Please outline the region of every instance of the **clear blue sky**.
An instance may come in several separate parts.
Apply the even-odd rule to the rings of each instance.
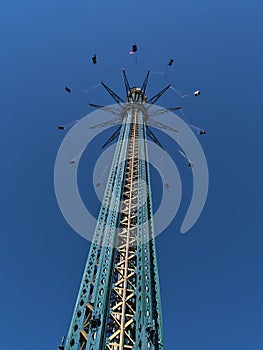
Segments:
[[[165,343],[167,350],[261,350],[263,346],[262,215],[262,143],[262,66],[263,58],[262,39],[263,35],[262,18],[263,5],[261,1],[167,1],[97,1],[77,0],[13,1],[2,2],[0,11],[1,51],[1,131],[2,169],[0,269],[1,273],[0,303],[1,349],[47,350],[56,349],[62,335],[66,334],[88,250],[90,244],[72,231],[61,214],[56,201],[53,184],[53,171],[56,154],[63,137],[56,128],[59,123],[79,119],[93,109],[88,107],[88,102],[111,104],[111,100],[103,90],[97,89],[88,96],[81,93],[82,89],[91,87],[102,79],[120,94],[124,94],[120,70],[126,66],[131,82],[140,84],[147,69],[161,71],[169,58],[175,58],[175,66],[171,73],[172,84],[184,92],[200,89],[202,94],[198,100],[184,102],[184,110],[191,122],[207,129],[207,134],[201,141],[207,157],[210,176],[210,186],[208,198],[204,211],[196,224],[187,235],[180,235],[179,230],[184,213],[183,207],[174,221],[157,240],[162,297]],[[128,53],[133,42],[138,43],[140,70],[132,61]],[[178,104],[178,98],[170,93],[159,102],[166,107]],[[166,83],[156,76],[149,85],[149,94]],[[101,66],[93,66],[89,58],[96,51]],[[65,94],[64,85],[72,86],[72,94]]]

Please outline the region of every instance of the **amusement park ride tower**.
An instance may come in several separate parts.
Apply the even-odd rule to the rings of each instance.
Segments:
[[[164,349],[163,338],[158,269],[157,265],[150,178],[147,148],[147,136],[160,145],[147,125],[148,109],[168,89],[170,85],[148,100],[145,94],[149,76],[148,72],[141,88],[130,88],[125,72],[123,71],[124,81],[126,89],[126,103],[102,82],[104,87],[119,105],[121,109],[121,124],[118,129],[106,143],[110,143],[114,138],[118,139],[96,226],[92,243],[80,287],[67,337],[62,342],[58,349],[73,350],[88,350],[155,349]],[[92,105],[98,108],[103,106]]]

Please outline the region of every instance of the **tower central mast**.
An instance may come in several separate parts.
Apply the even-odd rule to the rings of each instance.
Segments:
[[[147,109],[143,106],[146,102],[145,90],[147,85],[148,73],[143,84],[143,90],[138,88],[130,88],[124,71],[127,101],[122,113],[122,124],[120,129],[119,136],[93,239],[75,307],[64,350],[79,350],[90,349],[94,350],[149,349],[163,349],[163,341],[159,284],[153,224],[151,189],[146,137],[147,133],[146,127]],[[110,94],[120,102],[120,98],[104,84]]]

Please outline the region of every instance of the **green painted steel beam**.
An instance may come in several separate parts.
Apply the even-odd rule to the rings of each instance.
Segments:
[[[128,165],[127,160],[131,143],[133,141],[138,153],[133,161],[136,166],[136,176],[132,174],[136,180],[137,191],[133,192],[137,195],[136,210],[136,240],[130,254],[134,254],[131,264],[136,263],[135,273],[131,280],[135,286],[135,295],[133,303],[135,307],[135,330],[129,333],[134,339],[128,340],[134,342],[134,349],[163,349],[163,338],[159,281],[154,233],[150,176],[146,136],[146,127],[145,122],[148,118],[143,113],[143,109],[130,102],[130,106],[124,115],[118,140],[96,227],[93,240],[88,257],[75,306],[65,345],[65,350],[82,350],[86,349],[93,350],[111,349],[108,344],[116,329],[111,327],[110,318],[112,304],[117,301],[116,296],[113,292],[116,276],[116,259],[119,258],[120,252],[116,246],[116,241],[119,237],[119,230],[121,207],[124,195],[124,182],[128,177]],[[135,129],[138,136],[134,142],[132,135]]]

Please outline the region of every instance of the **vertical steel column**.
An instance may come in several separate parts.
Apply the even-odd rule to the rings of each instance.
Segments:
[[[107,273],[107,285],[110,283],[109,275],[111,268],[111,264],[113,257],[113,249],[118,217],[118,210],[109,210],[119,205],[119,200],[121,192],[128,141],[129,129],[129,124],[124,120],[117,145],[108,180],[94,235],[93,243],[92,243],[81,283],[79,292],[75,306],[65,346],[65,350],[78,350],[81,343],[81,349],[85,349],[89,331],[97,329],[95,322],[91,318],[94,312],[95,299],[97,299],[96,294],[98,294],[98,280],[101,275]],[[107,265],[106,270],[102,263]]]
[[[145,101],[145,97],[141,89],[130,89],[131,94],[128,98],[128,107],[124,116],[119,137],[94,235],[94,239],[89,254],[68,334],[66,341],[65,350],[88,350],[155,349],[163,349],[163,339],[158,275],[154,234],[150,178],[147,149],[145,121],[147,117],[142,106]]]

